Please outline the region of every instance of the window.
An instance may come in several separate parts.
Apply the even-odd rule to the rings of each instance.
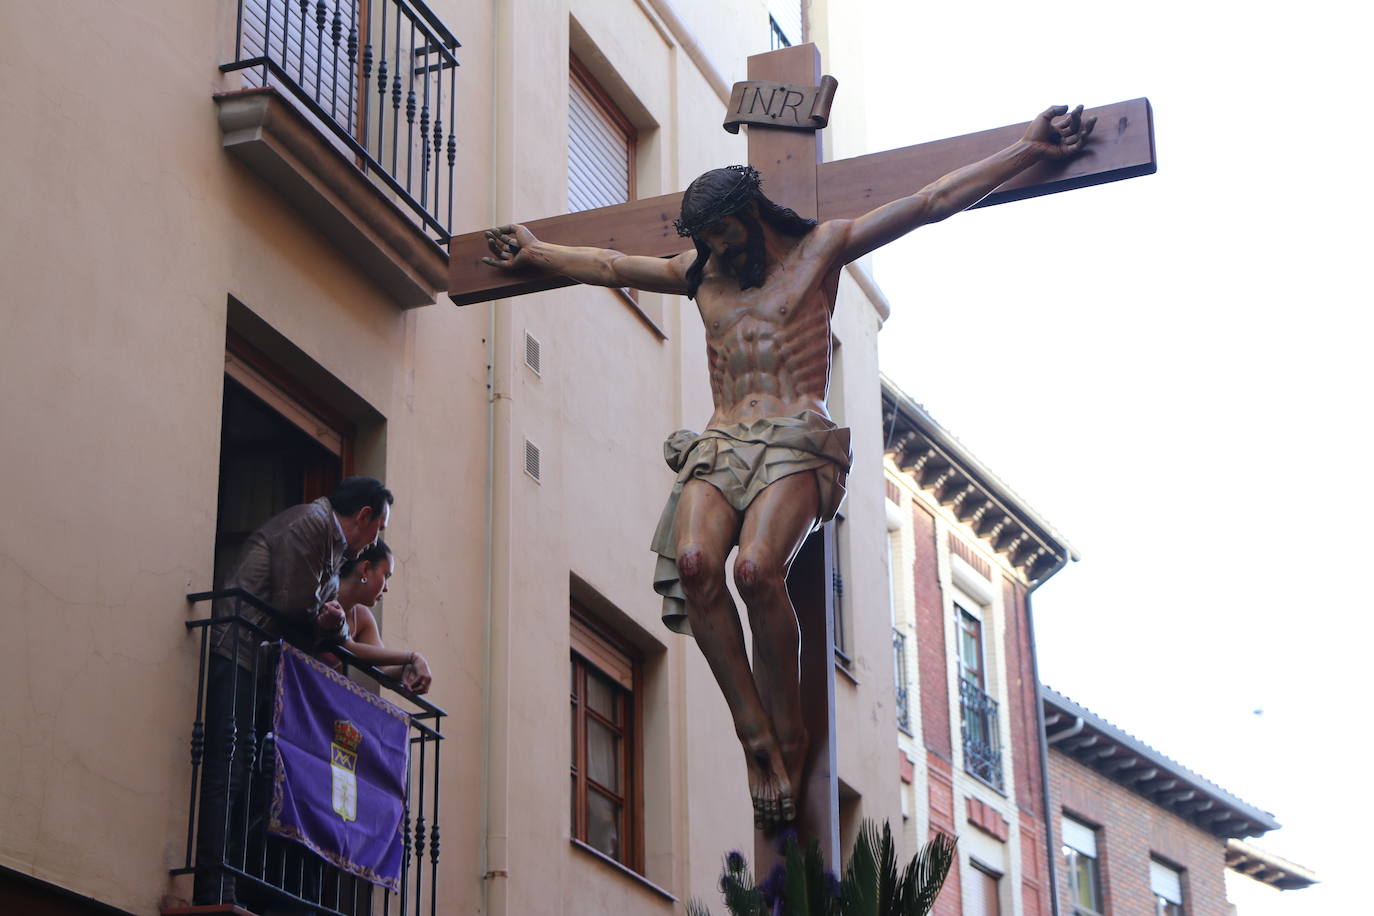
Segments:
[[[1183,916],[1182,872],[1152,858],[1150,865],[1150,878],[1151,890],[1154,897],[1154,913],[1158,916]]]
[[[1066,866],[1070,905],[1074,914],[1099,914],[1103,912],[1103,896],[1100,881],[1098,857],[1097,830],[1065,815],[1062,819],[1062,856]]]
[[[893,632],[894,671],[896,712],[897,726],[906,734],[911,735],[909,680],[906,653],[906,635],[894,627]]]
[[[986,687],[983,657],[982,621],[956,604],[955,608],[959,619],[959,652],[961,677],[980,688]]]
[[[832,525],[826,527],[833,533],[832,550],[833,563],[831,571],[831,586],[833,595],[832,606],[834,649],[836,661],[846,668],[850,667],[851,661],[848,651],[847,628],[844,599],[845,591],[844,577],[842,567],[842,553],[845,542],[844,516],[837,514]]]
[[[1000,874],[974,860],[970,860],[971,872],[968,885],[969,895],[965,911],[970,916],[1000,916]]]
[[[341,478],[351,473],[354,426],[231,329],[227,333],[222,413],[218,508],[215,551],[215,582],[217,588],[236,559],[248,534],[286,508],[330,494]]]
[[[636,736],[639,665],[627,647],[594,626],[575,603],[571,620],[570,697],[572,749],[571,760],[571,822],[573,838],[628,867],[638,870],[637,753]]]
[[[982,621],[955,603],[960,671],[959,685],[962,745],[965,770],[1000,792],[1003,784],[998,713],[998,703],[986,690]]]
[[[573,212],[625,203],[635,198],[635,159],[636,131],[631,123],[598,84],[577,58],[573,55],[570,59],[568,186],[568,207]]]
[[[774,17],[770,14],[769,18],[770,30],[770,50],[779,50],[786,47],[790,47],[791,43]]]
[[[769,50],[777,50],[794,45],[803,40],[803,4],[797,0],[768,0],[767,5],[769,16]]]

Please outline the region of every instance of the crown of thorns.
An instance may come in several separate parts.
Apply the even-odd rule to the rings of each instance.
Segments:
[[[691,219],[679,218],[673,222],[680,237],[689,237],[723,218],[731,215],[743,208],[754,196],[761,184],[759,173],[753,167],[746,165],[734,165],[725,167],[726,171],[735,172],[739,176],[734,186],[727,192],[711,207],[704,210]]]

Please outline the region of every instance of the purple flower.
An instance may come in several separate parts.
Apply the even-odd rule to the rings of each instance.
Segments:
[[[766,903],[771,906],[781,901],[785,878],[785,869],[782,862],[774,865],[764,882],[759,885],[758,889],[763,895]]]

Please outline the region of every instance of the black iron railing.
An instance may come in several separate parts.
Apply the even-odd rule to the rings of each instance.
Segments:
[[[199,633],[199,675],[191,743],[191,782],[184,865],[171,873],[194,876],[196,904],[237,902],[253,911],[306,908],[323,916],[434,916],[438,911],[440,763],[442,709],[405,691],[400,683],[339,647],[329,649],[352,674],[361,674],[410,715],[410,751],[401,829],[403,850],[401,881],[397,893],[355,878],[314,857],[296,844],[267,835],[265,814],[271,797],[271,775],[275,769],[274,737],[270,730],[277,638],[244,612],[250,608],[279,621],[285,620],[278,612],[241,588],[188,594],[189,602],[224,601],[221,615],[187,621],[187,630]],[[232,659],[251,659],[248,669]]]
[[[998,722],[998,703],[975,683],[961,676],[960,681],[960,696],[964,766],[968,772],[999,791],[1003,789],[1003,773]]]
[[[243,71],[249,85],[271,85],[288,93],[356,157],[357,166],[378,180],[415,215],[438,244],[447,243],[452,223],[456,156],[456,104],[457,38],[421,0],[239,0],[234,60],[221,66],[221,71]]]
[[[894,629],[892,634],[893,642],[896,719],[899,730],[911,734],[909,694],[909,680],[906,651],[906,634]]]

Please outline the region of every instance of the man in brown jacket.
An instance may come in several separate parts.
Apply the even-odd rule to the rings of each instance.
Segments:
[[[351,476],[340,483],[330,496],[284,510],[250,535],[223,588],[241,588],[277,611],[274,617],[238,598],[221,599],[214,604],[215,618],[242,617],[265,632],[229,623],[213,627],[207,677],[205,720],[206,747],[201,794],[194,901],[197,905],[235,902],[235,875],[222,869],[244,867],[245,828],[254,811],[265,806],[266,798],[243,798],[255,788],[248,778],[260,750],[260,737],[270,721],[270,664],[259,652],[265,641],[277,636],[309,650],[341,642],[347,635],[343,610],[336,600],[339,570],[345,560],[372,545],[388,522],[393,495],[378,479]]]

